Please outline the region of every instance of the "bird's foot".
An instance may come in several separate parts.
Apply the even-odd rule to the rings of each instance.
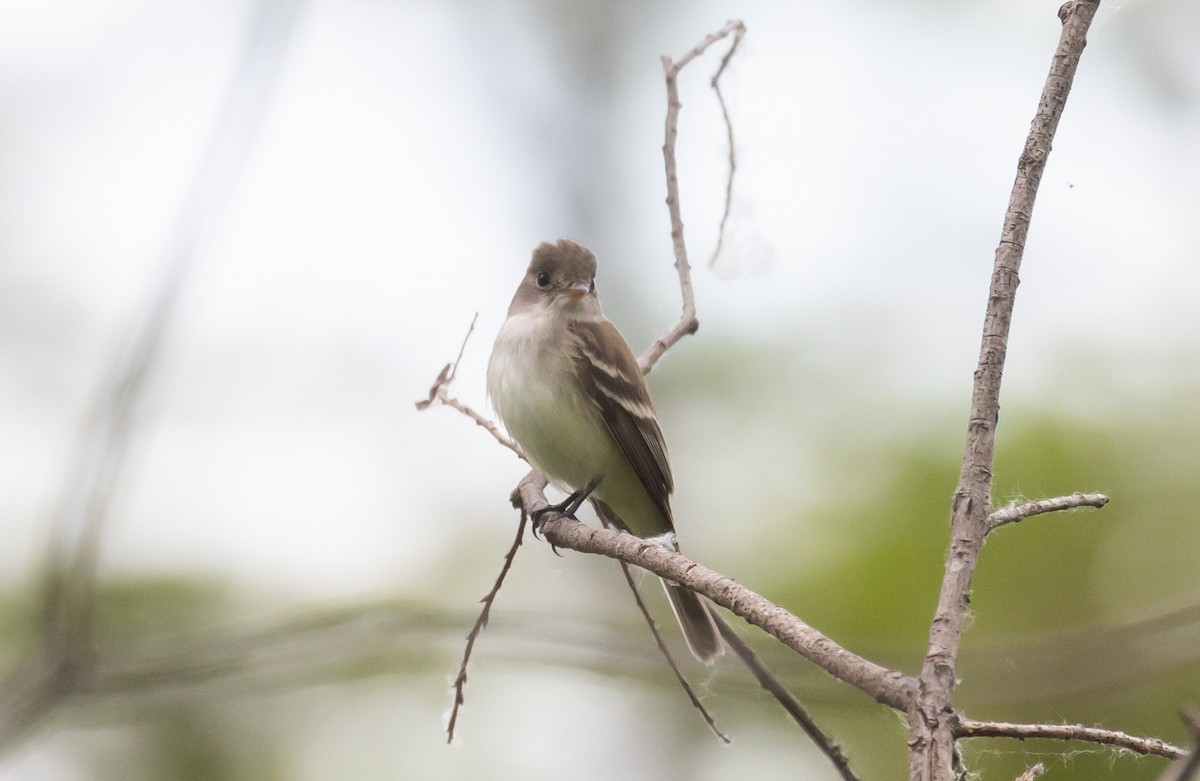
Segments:
[[[565,517],[578,520],[575,515],[577,511],[593,492],[599,483],[599,479],[593,479],[584,487],[570,494],[562,502],[539,509],[531,514],[533,535],[538,538],[541,527],[552,518]],[[552,549],[557,551],[552,544]]]

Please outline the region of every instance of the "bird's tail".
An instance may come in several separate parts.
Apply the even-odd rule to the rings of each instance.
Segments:
[[[712,664],[716,658],[724,654],[725,647],[707,602],[697,594],[671,581],[663,579],[662,582],[674,614],[682,630],[689,649],[696,658],[706,664]],[[589,499],[602,523],[607,527],[628,530],[627,526],[609,505],[593,495]],[[667,534],[653,539],[673,550],[678,551],[669,519],[664,523]]]
[[[682,630],[689,649],[695,657],[705,664],[711,664],[724,653],[724,645],[708,605],[698,594],[667,580],[661,580],[675,616]]]

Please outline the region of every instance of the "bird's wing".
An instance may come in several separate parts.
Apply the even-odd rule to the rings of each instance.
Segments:
[[[574,359],[582,387],[601,412],[604,423],[640,481],[668,524],[673,523],[668,499],[674,488],[664,439],[656,418],[643,375],[631,350],[610,321],[574,321],[569,328],[578,339],[578,352]],[[601,350],[601,339],[607,346],[619,345],[620,349]]]

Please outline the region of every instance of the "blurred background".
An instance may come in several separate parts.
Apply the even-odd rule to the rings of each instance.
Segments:
[[[14,673],[46,639],[47,616],[85,615],[80,691],[63,698],[10,678],[0,710],[0,779],[601,779],[834,778],[832,770],[734,660],[689,672],[732,745],[717,742],[671,679],[612,563],[527,542],[477,644],[455,745],[444,745],[451,684],[469,628],[516,529],[507,494],[526,470],[510,453],[452,409],[413,410],[479,313],[451,393],[487,413],[483,376],[492,340],[534,245],[567,236],[596,250],[604,307],[638,352],[677,318],[678,306],[661,160],[665,98],[659,55],[679,56],[736,15],[749,32],[723,83],[736,128],[737,178],[724,248],[712,262],[728,161],[725,129],[708,84],[725,44],[683,72],[678,170],[702,328],[668,354],[649,377],[677,473],[676,513],[686,552],[779,602],[857,653],[916,673],[940,579],[992,257],[1017,160],[1059,33],[1055,2],[612,3],[259,0],[48,0],[0,3],[0,664]],[[1034,518],[993,535],[978,571],[956,702],[974,719],[1088,723],[1186,743],[1177,709],[1200,700],[1200,306],[1200,89],[1199,6],[1186,0],[1132,0],[1101,5],[1037,200],[1010,344],[995,472],[996,504],[1095,489],[1113,497],[1108,509]],[[904,720],[749,631],[747,635],[847,752],[863,779],[905,778]],[[1083,744],[978,740],[964,744],[969,767],[1003,780],[1042,760],[1049,779],[1154,779],[1166,763]],[[652,577],[643,580],[670,642],[683,649]]]

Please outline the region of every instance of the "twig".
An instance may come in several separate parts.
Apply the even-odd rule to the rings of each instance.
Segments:
[[[468,341],[475,328],[478,317],[478,312],[476,312],[460,345],[460,349],[454,361],[445,365],[435,380],[429,391],[427,399],[419,400],[415,405],[417,410],[421,411],[429,407],[437,398],[441,390],[452,383],[455,377]]]
[[[1004,524],[1015,523],[1032,516],[1053,512],[1086,507],[1103,508],[1109,501],[1109,497],[1099,493],[1086,494],[1077,492],[1072,495],[1034,501],[1007,507],[994,511],[988,516],[987,531],[989,532]]]
[[[624,562],[620,561],[621,570],[638,607],[649,628],[661,655],[665,658],[670,668],[692,704],[700,713],[714,734],[726,744],[731,743],[731,739],[717,726],[711,714],[702,703],[692,687],[682,673],[675,659],[663,639],[654,620],[641,596],[640,592],[635,583],[628,565]]]
[[[625,562],[618,561],[628,587],[634,598],[636,604],[647,625],[659,651],[692,704],[700,713],[714,734],[727,744],[731,742],[730,738],[718,728],[711,714],[703,704],[682,672],[674,656],[667,646],[644,600],[628,566]],[[591,501],[593,508],[602,525],[606,528],[614,528],[616,520],[609,508],[601,502]],[[512,500],[514,505],[523,506],[523,501],[519,489],[513,493]]]
[[[822,731],[804,707],[784,686],[752,649],[721,616],[713,615],[722,636],[751,672],[762,688],[772,695],[819,749],[831,762],[844,781],[858,781],[840,747]]]
[[[443,404],[457,410],[471,419],[479,426],[487,430],[496,441],[512,451],[522,460],[526,460],[523,451],[517,443],[504,435],[493,422],[467,405],[448,395],[443,386],[438,395],[438,400]]]
[[[916,680],[898,671],[886,668],[849,651],[784,609],[737,582],[664,547],[616,530],[596,529],[574,520],[550,514],[542,524],[541,531],[546,540],[558,548],[603,555],[633,564],[699,593],[764,630],[832,675],[863,691],[878,701],[900,710],[907,710],[915,694]],[[533,514],[550,506],[536,483],[527,477],[517,488],[526,512]]]
[[[521,546],[528,518],[528,514],[522,510],[516,535],[513,542],[505,556],[502,567],[492,588],[481,600],[483,607],[474,625],[466,637],[467,641],[460,667],[454,683],[454,700],[447,726],[447,744],[452,742],[460,708],[465,703],[465,687],[468,675],[467,669],[476,639],[487,625],[491,608],[514,561],[518,550]]]
[[[502,433],[495,423],[466,404],[449,395],[448,388],[454,379],[468,340],[473,332],[478,317],[476,313],[460,346],[460,350],[454,362],[446,364],[435,379],[429,390],[427,398],[415,402],[416,410],[421,411],[427,409],[436,401],[457,410],[486,430],[502,445],[513,451],[521,460],[526,460],[523,452],[519,445]]]
[[[1038,186],[1084,45],[1087,30],[1098,7],[1098,0],[1070,0],[1059,10],[1063,30],[1018,167],[996,254],[985,318],[979,362],[975,375],[966,447],[951,514],[951,543],[936,611],[931,624],[927,652],[921,675],[920,699],[909,718],[910,778],[914,781],[950,781],[953,777],[954,740],[951,701],[972,579],[987,529],[999,396],[1021,260]]]
[[[1077,724],[1024,724],[980,721],[960,719],[954,730],[956,737],[963,738],[987,737],[991,738],[1044,739],[1087,742],[1114,746],[1144,755],[1151,755],[1174,759],[1182,758],[1186,753],[1184,749],[1156,738],[1141,737],[1118,731],[1084,726]]]
[[[699,326],[697,317],[681,214],[675,150],[679,115],[681,104],[678,94],[677,78],[680,71],[715,43],[733,33],[744,34],[745,26],[739,19],[729,22],[720,30],[708,36],[676,62],[666,55],[662,57],[668,100],[663,151],[667,190],[667,198],[676,268],[678,273],[682,300],[682,311],[679,321],[649,347],[638,361],[643,373],[648,373],[667,350],[684,336],[695,333]]]
[[[722,59],[718,69],[711,79],[711,86],[715,93],[721,110],[727,136],[729,169],[726,183],[724,208],[719,227],[717,240],[709,262],[710,268],[714,265],[722,249],[727,221],[731,210],[734,176],[737,169],[733,127],[730,115],[720,85],[720,80],[742,40],[745,33],[744,25],[736,29],[733,43]]]

